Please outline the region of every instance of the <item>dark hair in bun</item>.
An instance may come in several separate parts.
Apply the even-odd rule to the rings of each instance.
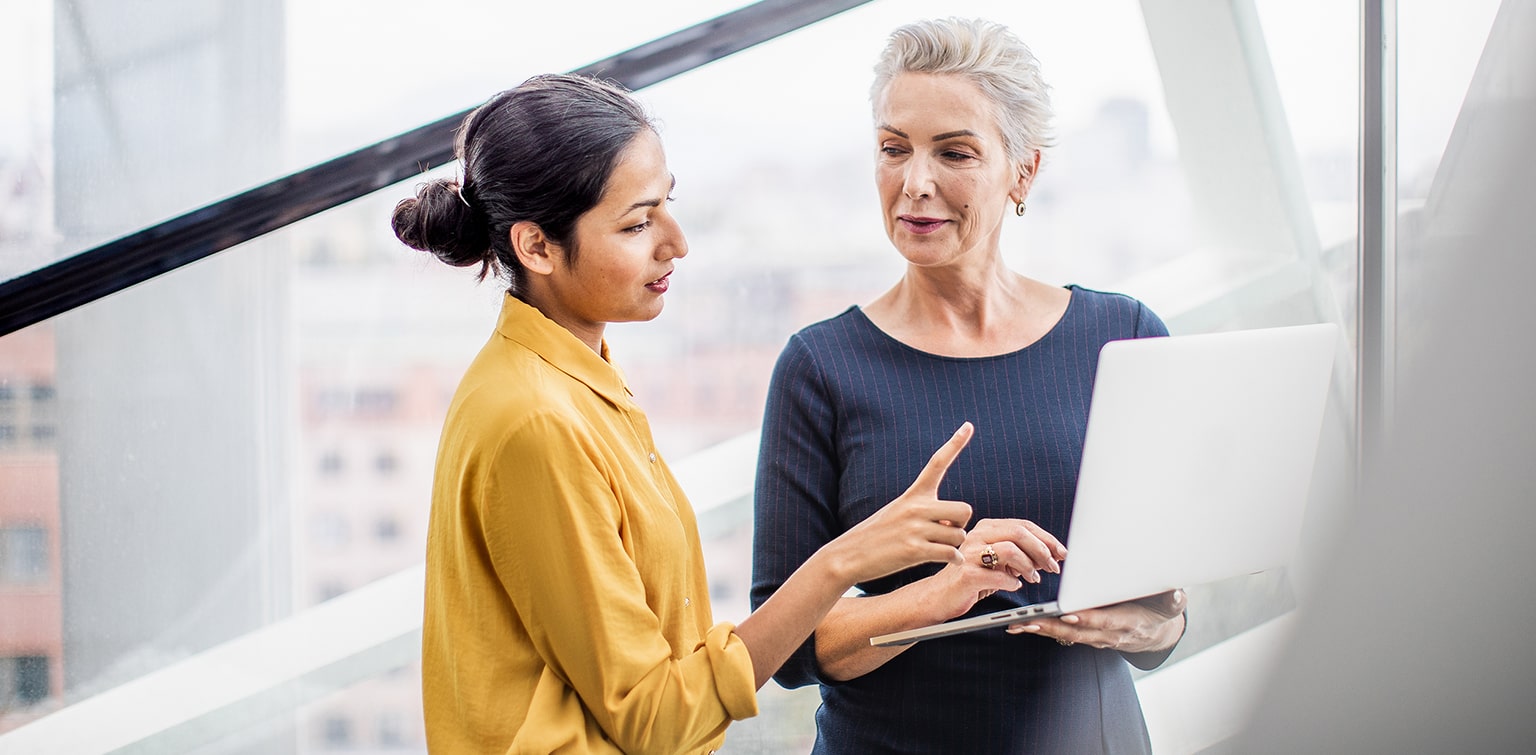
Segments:
[[[420,185],[415,196],[398,202],[391,220],[396,236],[409,247],[431,253],[447,264],[462,267],[481,265],[480,278],[492,273],[505,278],[513,295],[522,294],[525,273],[510,246],[509,231],[519,221],[532,221],[574,261],[577,250],[572,242],[576,220],[597,204],[621,153],[642,130],[656,130],[645,110],[622,86],[584,76],[558,74],[534,76],[515,88],[500,93],[469,114],[460,128],[455,150],[462,168],[463,184],[442,178]]]

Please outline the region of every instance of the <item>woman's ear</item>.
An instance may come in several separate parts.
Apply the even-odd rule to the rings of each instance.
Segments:
[[[509,231],[509,242],[514,253],[524,268],[531,273],[542,275],[549,275],[555,271],[554,255],[556,251],[554,242],[547,237],[539,226],[531,221],[519,221],[513,225]]]
[[[1010,200],[1015,203],[1022,202],[1026,199],[1038,170],[1041,158],[1041,152],[1036,148],[1028,161],[1021,161],[1019,165],[1019,172],[1015,186],[1010,195]]]

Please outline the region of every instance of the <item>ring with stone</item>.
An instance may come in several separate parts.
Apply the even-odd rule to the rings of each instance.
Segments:
[[[981,554],[980,561],[982,566],[989,569],[995,569],[1000,561],[990,543]]]

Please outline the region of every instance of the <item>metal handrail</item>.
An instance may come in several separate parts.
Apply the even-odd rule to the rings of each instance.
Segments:
[[[454,133],[469,109],[280,178],[82,252],[0,284],[0,336],[50,318],[422,173],[424,168],[452,162]],[[572,71],[611,79],[635,91],[864,4],[869,0],[762,0]]]

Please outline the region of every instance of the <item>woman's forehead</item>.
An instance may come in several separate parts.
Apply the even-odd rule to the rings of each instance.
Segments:
[[[994,104],[979,87],[967,79],[954,75],[906,73],[894,77],[884,91],[875,109],[876,128],[899,131],[912,138],[931,138],[937,135],[966,131],[985,136],[1000,135]]]

